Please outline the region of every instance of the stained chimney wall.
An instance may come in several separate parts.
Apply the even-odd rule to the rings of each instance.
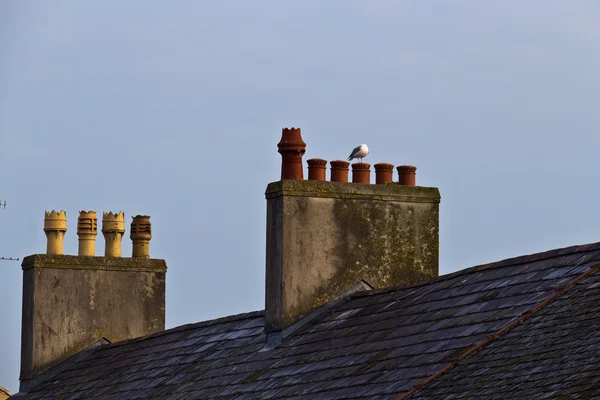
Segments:
[[[362,280],[376,288],[395,286],[438,276],[439,209],[440,195],[437,188],[406,186],[396,184],[378,185],[314,181],[280,181],[269,184],[266,191],[267,205],[266,302],[266,331],[281,330]]]
[[[114,342],[150,334],[165,329],[165,285],[166,263],[162,259],[101,257],[39,254],[25,257],[22,264],[23,272],[23,299],[21,381],[31,379],[103,337]]]

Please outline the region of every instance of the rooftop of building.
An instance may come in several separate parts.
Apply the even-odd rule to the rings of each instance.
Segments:
[[[215,398],[224,399],[361,399],[510,397],[515,398],[593,397],[600,394],[600,360],[597,355],[600,333],[597,327],[600,320],[600,242],[514,258],[471,268],[412,285],[375,290],[359,291],[333,301],[318,309],[305,324],[273,347],[266,345],[264,311],[258,311],[178,327],[143,337],[116,343],[99,344],[72,357],[40,376],[28,392],[17,395],[14,399],[131,399],[146,398],[179,399]]]

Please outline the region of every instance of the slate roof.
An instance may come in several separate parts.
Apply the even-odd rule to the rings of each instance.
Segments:
[[[27,399],[132,399],[150,398],[173,399],[383,399],[547,397],[586,398],[600,394],[600,328],[600,247],[600,243],[556,250],[475,267],[412,286],[360,292],[350,296],[341,304],[327,311],[272,349],[265,348],[264,315],[261,311],[178,327],[143,338],[95,347],[84,356],[64,363],[63,371],[14,398]]]

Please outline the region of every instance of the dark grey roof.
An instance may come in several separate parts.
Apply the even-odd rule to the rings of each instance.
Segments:
[[[411,399],[470,398],[479,397],[493,398],[530,399],[555,398],[571,399],[576,398],[600,398],[600,273],[593,271],[536,313],[461,364],[457,365],[452,371],[438,378]]]
[[[541,396],[598,394],[598,352],[600,308],[600,276],[596,264],[600,259],[600,243],[526,256],[468,269],[413,286],[361,292],[350,296],[346,301],[306,325],[273,349],[265,349],[263,311],[178,327],[143,338],[95,347],[88,355],[64,366],[61,372],[18,397],[30,399],[137,399],[146,398],[181,399],[392,399],[407,395],[413,398],[498,397]]]

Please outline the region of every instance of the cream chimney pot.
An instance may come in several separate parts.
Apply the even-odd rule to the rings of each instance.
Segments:
[[[97,232],[97,219],[95,211],[81,211],[78,220],[77,232],[79,239],[78,256],[95,256],[95,243]]]
[[[66,213],[63,209],[59,212],[52,210],[51,212],[45,211],[44,230],[47,237],[47,248],[46,253],[50,255],[62,255],[64,251],[64,237],[67,230]]]
[[[123,211],[117,213],[109,212],[103,212],[102,230],[105,240],[105,257],[122,257],[122,240],[125,230],[125,219]]]

